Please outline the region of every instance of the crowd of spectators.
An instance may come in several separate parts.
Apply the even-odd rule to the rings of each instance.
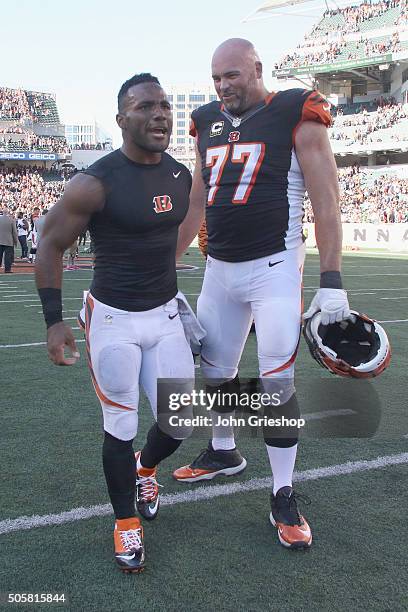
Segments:
[[[369,39],[362,36],[358,41],[354,41],[354,49],[345,55],[345,51],[349,43],[344,39],[329,42],[315,50],[306,49],[301,53],[294,52],[285,56],[281,62],[275,64],[275,69],[279,69],[287,67],[297,67],[307,65],[314,65],[332,63],[336,61],[340,55],[343,55],[342,60],[350,60],[357,59],[361,57],[367,58],[391,52],[396,52],[402,50],[402,44],[399,38],[398,32],[394,32],[387,40],[376,43]]]
[[[110,142],[102,142],[104,143],[99,142],[95,144],[91,144],[82,142],[82,143],[74,145],[72,148],[75,150],[105,150],[109,151],[112,150],[112,146]]]
[[[326,11],[323,18],[298,46],[295,51],[285,56],[282,61],[275,65],[276,69],[335,62],[340,55],[342,60],[351,60],[363,57],[369,57],[402,50],[398,27],[408,23],[408,0],[386,0],[378,3],[364,2],[361,5]],[[353,40],[353,46],[347,54],[347,46],[351,43],[347,35],[360,31],[363,22],[386,13],[390,8],[399,8],[400,12],[391,25],[395,30],[385,41],[370,39],[367,33],[362,34],[358,40]],[[328,26],[326,17],[333,17],[340,14],[343,19]]]
[[[54,97],[50,94],[35,92],[28,92],[22,89],[15,89],[0,87],[0,120],[14,120],[23,122],[26,120],[30,120],[34,122],[44,121],[51,115],[56,112],[56,108],[51,102],[55,101]]]
[[[0,151],[16,151],[20,150],[35,151],[39,151],[44,150],[59,154],[67,154],[71,152],[69,145],[64,137],[38,136],[32,133],[26,132],[24,138],[17,140],[9,138],[9,139],[0,136]]]
[[[364,2],[359,5],[349,6],[342,8],[338,8],[334,10],[326,10],[322,19],[306,38],[306,40],[310,39],[314,39],[323,33],[326,33],[327,29],[324,23],[324,18],[342,15],[342,21],[332,28],[331,31],[338,31],[343,34],[355,32],[360,30],[362,24],[367,20],[380,16],[385,13],[390,9],[395,8],[401,8],[401,15],[395,20],[396,25],[403,14],[403,10],[407,8],[407,0],[384,0],[376,3],[368,2]]]
[[[51,173],[47,170],[35,167],[24,167],[14,168],[0,167],[0,206],[12,212],[22,211],[27,217],[31,214],[34,207],[39,207],[41,211],[45,209],[49,209],[59,198],[63,192],[65,184],[65,180],[61,180],[61,173]]]
[[[0,119],[7,120],[22,120],[30,118],[30,111],[26,94],[24,90],[20,89],[0,88]]]
[[[43,121],[53,114],[53,111],[48,102],[56,100],[53,96],[49,94],[34,92],[29,92],[29,106],[31,115],[34,122]]]
[[[400,178],[395,175],[383,175],[373,179],[371,172],[356,165],[351,167],[338,170],[340,189],[340,199],[341,219],[343,223],[408,223],[408,178]],[[314,223],[314,217],[310,201],[307,197],[305,203],[305,221]]]
[[[30,131],[23,128],[21,125],[17,124],[12,124],[14,125],[8,125],[10,126],[0,128],[0,134],[26,134],[26,135],[30,134]]]
[[[408,223],[408,178],[401,178],[395,175],[376,175],[374,178],[371,170],[355,166],[338,170],[341,197],[340,202],[342,222],[349,222],[360,223],[366,222],[375,223]],[[41,212],[51,207],[62,195],[66,182],[76,171],[72,168],[64,168],[59,171],[52,171],[37,167],[17,167],[12,168],[0,167],[0,207],[4,208],[12,214],[22,212],[25,217],[29,218],[34,208],[39,207]],[[314,221],[313,213],[310,200],[305,198],[305,221],[310,222]]]
[[[407,106],[394,101],[387,104],[379,105],[376,111],[368,112],[365,108],[360,113],[352,115],[342,115],[341,111],[336,114],[332,127],[329,131],[329,136],[331,140],[338,141],[348,141],[352,143],[366,144],[381,141],[381,134],[375,134],[380,130],[388,129],[393,127],[401,121],[408,118]],[[389,134],[388,137],[392,138],[399,139],[399,135],[397,131],[395,134]],[[344,128],[354,127],[354,130],[344,130]]]

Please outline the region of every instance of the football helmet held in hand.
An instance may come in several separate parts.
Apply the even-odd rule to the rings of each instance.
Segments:
[[[340,322],[327,325],[322,324],[321,312],[315,313],[312,317],[305,320],[303,330],[303,334],[312,356],[320,365],[336,375],[357,378],[368,378],[378,376],[388,367],[391,357],[391,347],[386,333],[382,326],[365,315],[352,310],[349,319]]]

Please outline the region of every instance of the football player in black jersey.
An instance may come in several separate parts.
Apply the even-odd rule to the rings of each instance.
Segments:
[[[94,247],[95,261],[94,276],[86,304],[86,345],[92,381],[102,406],[104,426],[103,464],[108,490],[116,518],[114,534],[115,558],[121,570],[135,572],[143,569],[145,561],[142,527],[135,511],[135,488],[137,509],[148,521],[156,517],[159,505],[156,465],[176,450],[182,441],[165,433],[155,424],[148,433],[146,446],[135,454],[132,447],[138,424],[139,380],[145,391],[155,414],[157,409],[157,378],[194,379],[194,363],[178,312],[176,266],[177,229],[187,213],[191,179],[188,169],[164,152],[168,145],[172,128],[172,111],[167,98],[156,77],[149,74],[139,74],[125,82],[119,92],[117,122],[122,131],[123,143],[121,148],[103,157],[69,182],[61,199],[47,215],[36,265],[36,280],[47,326],[48,357],[57,365],[73,365],[79,357],[72,330],[63,320],[61,295],[62,255],[71,242],[88,227]],[[66,348],[70,350],[71,356],[63,355]]]
[[[208,236],[206,271],[196,313],[207,334],[203,341],[201,368],[210,389],[229,392],[238,389],[238,366],[253,318],[257,336],[259,369],[264,391],[283,389],[278,414],[291,417],[299,415],[293,383],[294,365],[300,334],[302,307],[301,283],[304,258],[304,240],[302,232],[303,200],[306,187],[311,199],[314,212],[321,270],[320,287],[305,317],[320,309],[325,322],[341,321],[349,316],[348,299],[340,281],[342,239],[339,209],[337,172],[326,129],[331,124],[330,105],[318,92],[299,89],[269,93],[263,83],[261,63],[252,43],[241,39],[229,39],[217,48],[212,59],[212,76],[219,99],[193,111],[190,134],[196,138],[196,161],[189,212],[179,231],[178,256],[182,254],[199,230],[205,212]],[[298,510],[292,486],[292,477],[296,458],[298,429],[290,431],[271,428],[263,432],[274,480],[271,502],[270,522],[276,527],[281,545],[292,548],[309,547],[312,541],[310,526]],[[246,461],[235,446],[231,408],[218,405],[213,418],[222,412],[226,419],[222,424],[213,426],[213,437],[206,451],[189,464],[176,470],[173,476],[182,483],[209,480],[218,474],[231,475],[242,473],[246,466]]]

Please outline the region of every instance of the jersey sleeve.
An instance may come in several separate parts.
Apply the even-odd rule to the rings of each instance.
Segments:
[[[197,135],[197,131],[193,117],[191,117],[190,122],[189,131],[189,135],[195,138]]]
[[[330,127],[332,123],[332,117],[330,113],[331,104],[317,91],[306,92],[305,91],[306,98],[302,110],[301,122],[306,121],[315,121],[321,123],[327,127]]]

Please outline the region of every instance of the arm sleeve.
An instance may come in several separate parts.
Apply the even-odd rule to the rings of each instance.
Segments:
[[[197,136],[197,132],[193,117],[190,120],[189,135],[195,138]]]

